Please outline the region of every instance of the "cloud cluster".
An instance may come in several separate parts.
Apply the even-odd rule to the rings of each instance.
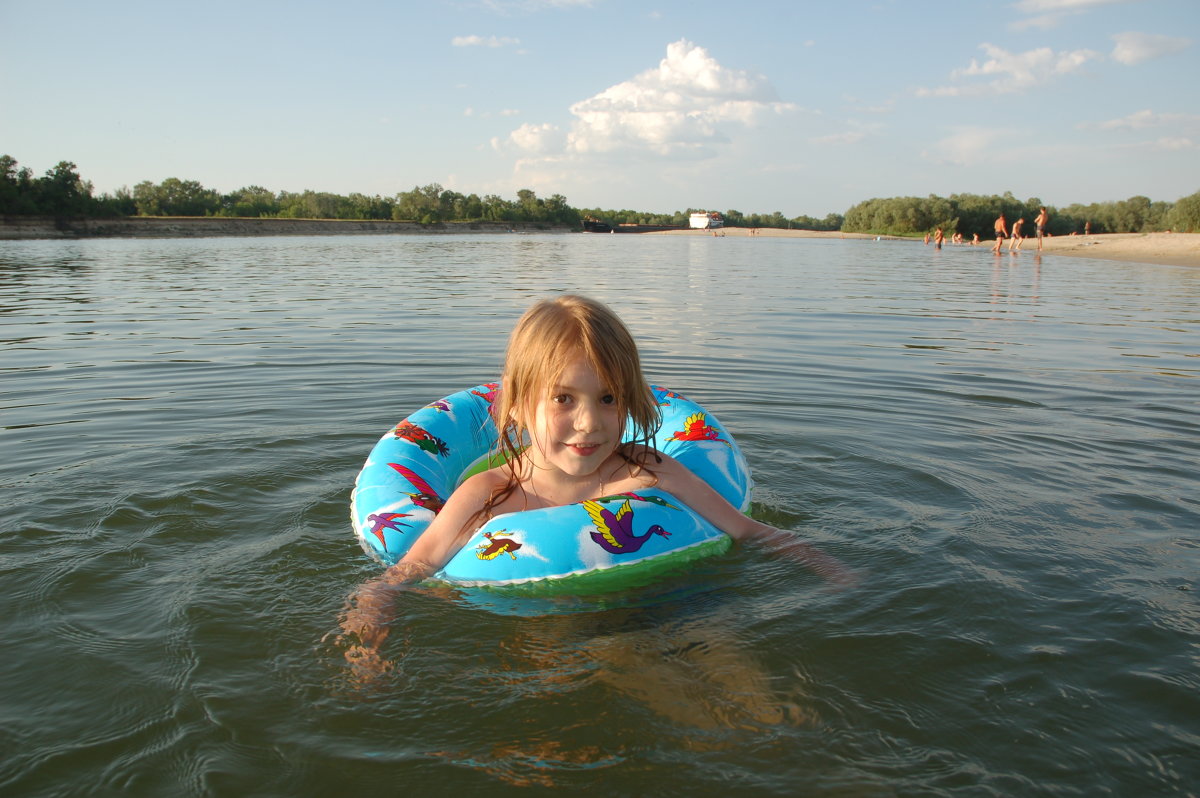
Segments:
[[[938,141],[933,149],[921,151],[922,157],[938,164],[968,167],[976,167],[989,158],[994,159],[996,151],[1000,149],[999,142],[1013,135],[1012,131],[992,127],[958,126],[951,134]]]
[[[559,8],[588,7],[593,6],[593,0],[481,0],[480,5],[493,12],[501,14],[522,13],[534,13],[546,8]]]
[[[988,96],[1023,92],[1062,76],[1078,72],[1088,63],[1105,59],[1101,53],[1088,49],[1057,51],[1044,47],[1022,52],[1011,52],[989,43],[979,45],[989,57],[985,60],[972,59],[968,67],[951,71],[951,84],[933,88],[918,88],[916,94],[921,97]],[[1126,32],[1112,36],[1115,46],[1110,56],[1113,61],[1130,66],[1180,51],[1190,46],[1191,41],[1185,38],[1135,32]],[[1029,0],[1047,6],[1093,6],[1102,0]]]
[[[1191,137],[1200,134],[1200,114],[1157,113],[1145,108],[1121,118],[1109,120],[1095,125],[1102,130],[1131,131],[1140,131],[1165,127],[1168,134],[1152,140],[1138,142],[1128,146],[1149,150],[1172,151],[1194,150],[1198,148],[1196,140]]]
[[[639,152],[675,158],[699,158],[715,155],[714,145],[727,141],[732,130],[758,123],[763,117],[794,110],[795,106],[780,101],[765,77],[724,67],[703,48],[684,39],[668,45],[666,57],[657,66],[569,107],[574,119],[568,131],[549,124],[523,124],[503,142],[493,142],[498,148],[509,147],[528,154],[543,155],[561,154],[578,156],[619,152]]]
[[[459,47],[465,47],[480,46],[494,48],[520,44],[517,38],[491,36],[485,37],[474,35],[468,35],[466,36],[454,36],[451,41],[452,46]]]
[[[1056,27],[1068,16],[1088,11],[1096,7],[1134,1],[1137,0],[1019,0],[1014,7],[1019,14],[1031,15],[1014,23],[1012,27],[1018,30],[1033,28],[1046,29]]]
[[[1155,113],[1148,109],[1144,109],[1121,118],[1115,119],[1100,123],[1099,128],[1104,129],[1124,129],[1137,130],[1170,125],[1177,125],[1196,129],[1200,129],[1200,115],[1189,114]]]
[[[1112,37],[1116,43],[1111,57],[1118,62],[1127,65],[1134,65],[1186,49],[1192,43],[1189,39],[1156,34],[1133,32],[1123,32]]]
[[[973,59],[968,67],[951,72],[951,80],[982,77],[991,79],[983,83],[969,82],[929,89],[923,88],[917,90],[917,96],[978,96],[1021,92],[1060,76],[1079,71],[1088,62],[1102,58],[1099,53],[1086,49],[1056,52],[1047,46],[1019,53],[1013,53],[987,42],[979,45],[990,58],[982,62]]]

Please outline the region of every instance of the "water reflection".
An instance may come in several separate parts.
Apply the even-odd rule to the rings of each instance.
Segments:
[[[711,598],[689,608],[670,602],[644,607],[506,619],[477,632],[489,641],[486,652],[462,646],[433,652],[421,650],[422,635],[408,633],[387,647],[391,667],[365,674],[349,663],[346,683],[365,698],[406,695],[437,682],[451,682],[470,699],[473,722],[480,731],[466,747],[435,747],[426,754],[480,771],[516,786],[554,786],[572,773],[618,766],[648,749],[668,743],[695,752],[730,750],[742,744],[748,735],[770,734],[781,728],[799,729],[817,723],[815,711],[794,684],[785,689],[743,640],[737,611]],[[419,626],[429,608],[411,594],[400,599],[415,615],[397,624]],[[454,601],[458,590],[424,587],[416,592],[439,601]],[[476,635],[469,629],[461,630],[467,639]]]
[[[2,783],[14,794],[85,794],[101,784],[187,794],[200,783],[228,793],[393,792],[397,783],[462,795],[511,784],[587,790],[601,778],[612,794],[732,791],[815,795],[912,793],[1185,794],[1198,779],[1194,759],[1200,508],[1197,501],[1200,270],[1022,255],[996,264],[987,252],[883,242],[489,236],[30,243],[0,248],[0,412],[5,426],[0,554],[11,589],[0,598],[0,634],[18,644],[4,658],[8,722]],[[340,647],[319,647],[347,593],[377,572],[362,557],[345,516],[349,485],[378,434],[430,399],[496,377],[504,337],[533,295],[582,290],[617,308],[641,341],[652,378],[705,402],[738,437],[756,475],[755,510],[874,574],[848,601],[825,601],[793,573],[761,558],[726,556],[686,574],[683,590],[509,615],[459,596],[414,592],[398,599],[402,619],[385,651],[397,667],[370,685],[353,685]],[[1062,767],[1063,740],[1086,767]],[[88,670],[100,641],[103,678]]]

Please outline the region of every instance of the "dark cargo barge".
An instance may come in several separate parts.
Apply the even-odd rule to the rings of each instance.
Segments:
[[[582,222],[584,232],[595,233],[636,233],[657,232],[673,230],[687,229],[677,225],[649,225],[626,223],[616,225],[591,217],[585,217]]]

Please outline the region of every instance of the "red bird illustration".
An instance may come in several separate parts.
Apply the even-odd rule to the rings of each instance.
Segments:
[[[443,440],[431,434],[423,428],[405,419],[398,424],[393,433],[395,437],[415,443],[424,450],[443,457],[449,455],[449,448]]]
[[[406,517],[412,514],[404,513],[377,513],[368,515],[367,522],[371,524],[370,533],[377,537],[386,552],[387,550],[385,535],[385,529],[391,529],[399,533],[404,533],[400,527],[410,525],[398,521],[399,518]]]
[[[427,481],[410,468],[396,463],[387,464],[409,481],[419,492],[413,493],[406,493],[416,505],[430,510],[436,514],[441,510],[445,503]]]
[[[659,388],[654,392],[656,401],[659,405],[665,407],[670,405],[670,399],[680,399],[686,401],[686,397],[668,389]]]
[[[729,446],[729,442],[720,437],[720,432],[717,428],[706,423],[706,413],[698,412],[687,417],[685,421],[685,429],[673,433],[670,440],[689,441],[719,441]]]
[[[483,386],[487,389],[486,393],[482,393],[476,390],[472,390],[473,394],[482,398],[490,405],[495,403],[500,385],[499,383],[488,383]]]
[[[484,536],[488,541],[477,545],[478,552],[477,557],[482,560],[491,560],[506,552],[512,559],[516,559],[515,551],[521,548],[522,544],[508,537],[506,530],[500,530],[494,533],[484,531]]]

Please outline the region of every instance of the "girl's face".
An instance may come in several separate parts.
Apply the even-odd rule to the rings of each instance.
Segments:
[[[614,392],[607,386],[585,358],[577,355],[566,367],[555,385],[550,386],[536,406],[530,431],[533,445],[529,451],[536,467],[557,471],[571,477],[584,477],[594,474],[619,445],[624,426],[618,415],[617,401]]]

